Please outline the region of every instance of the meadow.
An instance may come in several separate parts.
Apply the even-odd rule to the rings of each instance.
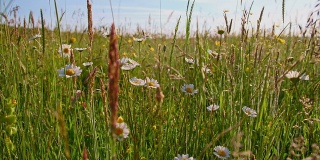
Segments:
[[[193,5],[191,1],[187,8],[187,22],[178,21],[176,28],[172,28],[173,36],[148,33],[139,28],[134,34],[126,32],[125,27],[116,25],[114,29],[107,25],[102,28],[92,28],[90,21],[90,3],[88,7],[88,28],[80,33],[71,30],[61,31],[59,24],[59,14],[55,5],[57,26],[53,29],[45,28],[45,19],[35,20],[32,15],[20,22],[17,17],[2,15],[4,20],[0,26],[0,136],[0,159],[133,159],[138,160],[161,159],[276,159],[320,159],[320,110],[319,106],[320,84],[320,62],[318,22],[301,29],[301,33],[292,33],[290,22],[284,29],[270,24],[271,31],[260,28],[259,24],[253,29],[249,23],[250,17],[249,11],[244,10],[239,34],[232,34],[232,26],[225,13],[226,23],[214,31],[190,32],[190,25]],[[186,23],[185,35],[178,35],[178,27],[182,23]],[[263,21],[262,12],[259,22]]]

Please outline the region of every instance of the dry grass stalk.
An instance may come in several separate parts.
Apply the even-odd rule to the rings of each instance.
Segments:
[[[92,54],[93,35],[93,28],[92,13],[92,6],[90,2],[90,0],[87,0],[87,4],[88,16],[88,29],[89,41],[90,45],[89,50],[90,58]]]
[[[248,158],[255,159],[255,157],[250,150],[242,151],[239,150],[244,146],[240,143],[241,141],[241,139],[244,134],[241,132],[237,134],[237,135],[232,141],[234,149],[232,153],[232,155],[234,158],[235,159],[243,159]]]
[[[57,110],[55,113],[56,118],[57,118],[60,131],[60,133],[64,141],[65,149],[65,155],[67,159],[71,159],[70,156],[70,152],[68,140],[68,134],[65,121],[64,122],[64,118],[61,107],[59,107],[58,105]]]
[[[106,125],[107,129],[109,127],[108,114],[108,109],[106,103],[107,103],[106,94],[105,86],[103,81],[100,77],[100,86],[102,99],[103,103],[103,107],[105,111],[105,117]]]
[[[23,33],[21,34],[26,34],[26,30],[27,26],[26,18],[24,18],[23,25]]]
[[[264,10],[264,7],[263,7],[260,13],[259,20],[257,21],[257,25],[256,38],[258,38],[260,33],[260,27],[261,23]]]
[[[280,91],[280,87],[279,87],[281,83],[281,81],[278,81],[279,77],[279,69],[277,68],[275,69],[274,80],[274,104],[272,108],[272,112],[274,116],[275,115],[278,108],[279,98]]]
[[[30,11],[29,18],[29,23],[31,20],[32,26],[33,29],[35,26],[35,22],[34,18],[33,13],[34,12]]]
[[[71,48],[70,55],[70,64],[76,65],[75,64],[75,60],[73,51]],[[76,83],[77,77],[73,77],[73,80],[74,88],[77,88]]]
[[[290,146],[289,151],[289,155],[287,159],[296,158],[301,157],[306,151],[305,140],[303,136],[299,136],[301,137],[294,138]]]
[[[120,63],[119,59],[118,46],[117,37],[114,24],[113,23],[111,27],[110,40],[109,54],[108,61],[108,76],[109,80],[108,87],[109,105],[111,109],[111,127],[113,131],[115,130],[118,116],[117,117],[118,111],[118,105],[119,85],[119,79]]]
[[[161,103],[163,100],[165,96],[164,95],[160,87],[158,87],[156,91],[156,99],[158,103]]]
[[[227,16],[225,11],[224,13],[224,17],[226,26],[226,30],[228,34],[232,31],[231,30],[233,19],[230,20],[230,24],[228,21]]]
[[[73,96],[71,100],[72,100],[71,103],[73,106],[79,98],[80,98],[83,93],[81,90],[77,90],[77,91],[74,96]]]
[[[92,80],[92,77],[95,77],[97,71],[97,67],[96,66],[86,78],[83,83],[86,84],[88,83],[91,78]]]
[[[7,23],[9,23],[9,21],[8,16],[3,13],[0,13],[0,15],[4,18]]]
[[[244,10],[243,13],[243,15],[241,19],[241,41],[244,42],[246,34],[247,34],[247,32],[245,28],[246,24],[247,24],[247,20],[248,14],[246,10]]]
[[[73,50],[71,48],[70,53],[70,64],[76,65],[75,64],[75,60]]]
[[[91,73],[89,77],[89,85],[90,99],[90,103],[92,107],[93,104],[94,89],[95,80],[95,77],[97,72],[95,71],[97,71],[97,67],[95,67],[93,71]]]

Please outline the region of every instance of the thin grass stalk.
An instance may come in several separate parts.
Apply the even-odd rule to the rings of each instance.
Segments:
[[[162,67],[161,63],[162,59],[161,58],[161,53],[160,55],[161,51],[161,45],[158,45],[157,55],[158,57],[157,62],[158,74],[158,78],[159,84],[162,84],[161,75]]]
[[[10,31],[9,26],[9,20],[7,16],[8,15],[6,15],[2,13],[1,14],[1,15],[4,19],[5,17],[6,22],[3,26],[3,29],[5,33],[4,35],[5,39],[4,43],[5,43],[8,48],[11,41]]]
[[[185,47],[185,53],[188,53],[189,43],[190,33],[190,29],[192,14],[195,1],[196,0],[194,0],[191,6],[190,10],[189,15],[187,14],[187,18],[186,27],[186,32]],[[188,5],[187,7],[189,6],[189,1],[191,0],[188,0]],[[187,12],[188,13],[188,8],[187,8]]]
[[[42,27],[41,32],[42,30],[42,52],[44,56],[45,53],[45,22],[44,21],[42,9],[40,9],[41,19],[41,23]]]
[[[182,16],[180,16],[176,25],[175,29],[175,33],[174,34],[172,46],[170,55],[169,66],[172,67],[172,62],[171,64],[172,60],[172,57],[174,50],[176,42],[176,38],[177,34],[180,21],[181,17]]]
[[[200,154],[199,158],[196,159],[203,159],[203,157],[207,150],[212,147],[215,143],[217,141],[224,135],[229,132],[235,128],[239,127],[242,123],[245,120],[243,119],[236,124],[224,130],[215,137],[211,142],[207,144]]]
[[[229,25],[227,17],[226,12],[224,12],[224,16],[226,28],[227,33],[229,33]]]
[[[60,22],[59,18],[58,14],[59,16],[58,12],[56,0],[54,0],[55,9],[56,15],[57,24],[59,39],[59,43],[61,47],[61,51],[62,49],[62,42],[60,30]],[[31,11],[30,15],[32,13]],[[33,15],[32,18],[33,20]]]

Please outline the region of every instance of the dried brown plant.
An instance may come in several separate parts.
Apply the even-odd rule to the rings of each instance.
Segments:
[[[103,107],[105,112],[105,119],[107,128],[109,127],[108,112],[107,103],[106,92],[104,83],[102,79],[100,77],[100,86],[102,99],[103,103]]]
[[[87,0],[87,4],[88,18],[88,29],[89,41],[90,45],[89,50],[90,58],[92,53],[93,37],[93,27],[92,12],[92,6],[90,2],[90,0]]]
[[[109,77],[108,89],[109,105],[111,109],[111,126],[112,130],[115,130],[118,116],[118,105],[119,85],[119,77],[120,65],[118,49],[118,45],[116,32],[114,23],[111,27],[110,40],[109,52],[108,63],[108,79]]]

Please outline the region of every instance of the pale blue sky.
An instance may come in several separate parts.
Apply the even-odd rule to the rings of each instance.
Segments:
[[[195,0],[192,22],[192,28],[195,29],[198,20],[200,30],[205,25],[207,30],[214,31],[217,26],[224,26],[223,10],[228,10],[228,19],[234,19],[235,28],[240,28],[241,23],[242,9],[248,9],[253,1],[251,20],[252,26],[256,26],[256,22],[263,6],[265,7],[262,23],[262,27],[267,28],[271,28],[272,24],[279,24],[280,28],[284,26],[289,22],[293,22],[294,26],[298,24],[304,26],[310,13],[315,5],[317,0],[286,0],[286,5],[285,24],[282,23],[281,10],[281,6],[282,0],[243,0],[242,6],[239,0]],[[183,31],[186,17],[187,0],[162,0],[160,10],[160,0],[112,0],[115,22],[117,26],[122,26],[119,28],[126,28],[127,31],[132,31],[136,29],[138,24],[144,30],[154,33],[160,33],[160,24],[161,23],[163,32],[172,33],[179,16],[181,16],[181,31]],[[87,23],[86,0],[57,0],[58,9],[60,16],[64,11],[65,14],[61,25],[63,29],[69,28],[74,29],[75,24],[81,29],[86,28]],[[32,10],[36,19],[40,19],[40,9],[42,9],[48,26],[55,26],[56,22],[55,17],[54,0],[14,0],[11,7],[20,6],[18,13],[19,18],[27,17]],[[92,0],[94,26],[111,26],[112,18],[109,0]],[[3,3],[1,0],[2,5],[1,9],[3,9]],[[171,18],[167,19],[171,13]]]

